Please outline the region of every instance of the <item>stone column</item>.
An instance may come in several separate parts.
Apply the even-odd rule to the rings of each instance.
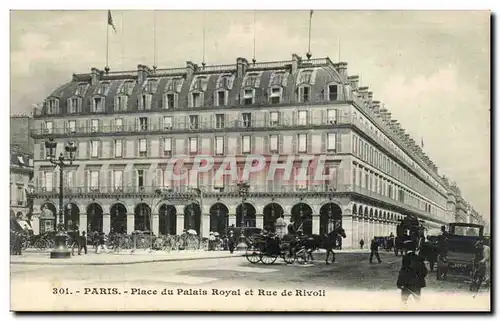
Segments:
[[[34,235],[39,235],[40,233],[40,222],[39,217],[38,215],[34,215],[32,218],[31,227],[32,225]]]
[[[263,214],[256,214],[256,227],[262,229],[263,229],[263,223],[264,219]]]
[[[318,215],[314,215],[313,213],[312,218],[312,233],[317,235],[320,234],[320,216]]]
[[[103,213],[103,224],[102,231],[107,235],[108,235],[111,229],[111,216],[109,213],[105,213],[104,215]]]
[[[159,214],[157,213],[153,213],[152,216],[152,231],[156,237],[157,236],[159,235]]]
[[[345,215],[347,216],[342,216],[342,226],[345,231],[347,237],[342,239],[342,249],[348,249],[353,248],[355,230],[353,228],[353,220],[352,216],[348,215],[350,216]]]
[[[352,248],[357,248],[359,245],[359,221],[358,217],[354,217],[353,215],[352,222],[353,220],[352,229]],[[346,236],[349,237],[349,235]],[[347,234],[347,231],[346,232]]]
[[[182,211],[183,212],[178,212],[176,216],[177,221],[176,224],[176,234],[178,235],[182,235],[184,228],[184,212]]]
[[[369,220],[365,217],[363,220],[363,239],[366,246],[370,245],[369,244]]]
[[[79,228],[80,232],[81,232],[85,231],[87,235],[88,234],[87,227],[87,214],[85,213],[80,213],[79,218]]]
[[[202,226],[201,237],[208,237],[210,230],[210,214],[208,213],[202,215]]]
[[[134,231],[135,227],[135,214],[133,213],[127,213],[127,234],[130,234]]]

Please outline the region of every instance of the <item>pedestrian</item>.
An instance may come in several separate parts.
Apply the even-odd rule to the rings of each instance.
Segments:
[[[425,265],[424,259],[415,252],[416,246],[413,241],[405,241],[408,252],[402,257],[402,263],[397,282],[397,286],[401,291],[401,296],[402,302],[406,304],[410,296],[414,296],[415,300],[419,301],[421,296],[421,289],[426,287],[425,277],[427,276],[427,269]]]
[[[81,252],[82,248],[84,250],[84,254],[87,255],[87,239],[86,232],[84,231],[82,231],[82,235],[78,237],[78,255],[81,255]]]
[[[371,251],[369,261],[371,265],[373,258],[374,254],[378,261],[378,263],[381,263],[381,261],[379,253],[379,245],[374,237],[371,242],[370,249]]]
[[[229,234],[228,241],[228,247],[231,254],[234,252],[235,245],[236,241],[234,234],[235,233],[231,230]]]
[[[360,248],[363,249],[364,245],[364,241],[362,238],[360,241]]]
[[[215,249],[215,242],[216,238],[215,237],[214,232],[210,232],[209,234],[209,238],[208,239],[209,243],[208,250],[210,251],[214,251]]]
[[[99,249],[101,249],[107,252],[109,252],[108,251],[107,247],[105,243],[106,243],[106,236],[104,232],[100,232],[99,235],[98,245],[96,249],[96,253],[99,253]]]

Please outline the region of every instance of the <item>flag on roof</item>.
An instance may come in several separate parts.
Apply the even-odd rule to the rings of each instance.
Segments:
[[[113,21],[111,12],[112,11],[108,10],[108,25],[110,25],[113,29],[115,32],[116,34],[116,29]]]

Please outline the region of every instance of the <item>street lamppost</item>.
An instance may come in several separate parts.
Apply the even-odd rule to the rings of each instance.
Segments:
[[[59,222],[57,225],[57,231],[55,239],[55,249],[51,251],[50,258],[71,258],[71,253],[66,246],[67,232],[66,234],[64,223],[63,187],[63,171],[66,166],[71,166],[75,157],[75,153],[77,149],[76,145],[72,142],[67,142],[64,148],[67,153],[69,153],[69,159],[66,160],[62,152],[57,159],[55,153],[56,153],[57,143],[51,138],[50,138],[44,142],[47,153],[47,157],[52,164],[59,170]]]
[[[245,182],[241,182],[237,185],[239,189],[239,195],[242,199],[241,202],[241,228],[242,226],[241,233],[239,243],[237,246],[237,250],[245,250],[247,246],[245,240],[245,217],[246,213],[245,202],[248,196],[249,192],[250,185]]]

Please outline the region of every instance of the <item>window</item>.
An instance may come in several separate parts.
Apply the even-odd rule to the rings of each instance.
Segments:
[[[170,138],[164,138],[164,156],[171,156],[172,154],[172,139]]]
[[[98,190],[99,186],[99,171],[95,170],[90,172],[90,189],[91,191]]]
[[[74,172],[72,171],[67,171],[65,172],[66,178],[66,183],[68,188],[74,187]]]
[[[59,101],[60,100],[54,99],[49,99],[46,104],[47,108],[47,114],[54,114],[58,113]]]
[[[17,205],[23,205],[24,199],[24,187],[22,186],[17,186]]]
[[[243,123],[243,127],[247,128],[251,127],[251,113],[243,113],[242,116]]]
[[[171,173],[165,169],[164,171],[163,169],[163,188],[169,190],[167,189],[171,189]]]
[[[216,155],[223,155],[224,153],[224,138],[222,137],[216,137],[215,140],[215,149]]]
[[[157,89],[158,83],[157,79],[149,79],[147,84],[148,88],[148,92],[151,93],[156,93]]]
[[[270,103],[273,104],[279,104],[281,101],[281,88],[272,88],[271,90],[270,99]]]
[[[357,150],[358,140],[357,136],[354,136],[353,134],[353,139],[352,152],[353,154],[357,154]]]
[[[189,117],[189,121],[190,129],[198,129],[199,127],[198,119],[198,115],[190,115]]]
[[[99,90],[99,94],[104,95],[106,95],[109,89],[109,84],[110,83],[104,82],[100,84]]]
[[[278,153],[279,149],[278,148],[278,135],[270,135],[270,152],[273,153]]]
[[[171,130],[172,128],[172,117],[170,116],[164,116],[163,122],[164,128],[164,130]]]
[[[146,117],[139,117],[139,130],[142,131],[147,131],[148,129],[148,118]]]
[[[214,168],[214,176],[213,174],[214,180],[214,189],[217,189],[221,191],[224,189],[224,182],[223,175],[216,175],[219,171],[219,169],[215,170]]]
[[[54,182],[53,181],[53,172],[51,171],[46,171],[45,173],[44,171],[44,175],[45,189],[47,191],[52,191],[53,189]]]
[[[335,152],[336,150],[336,134],[334,133],[328,133],[327,136],[327,151],[331,152]]]
[[[225,121],[224,123],[225,117],[225,115],[223,114],[216,114],[216,129],[221,129],[225,127]]]
[[[196,153],[198,148],[198,141],[196,137],[191,137],[193,138],[189,138],[189,149],[190,153]]]
[[[201,107],[201,94],[196,92],[191,94],[192,96],[192,107]]]
[[[167,109],[171,109],[175,108],[175,94],[171,93],[165,95],[165,108]]]
[[[114,172],[113,170],[113,187],[115,191],[120,190],[122,190],[123,184],[123,171],[119,170],[115,170]]]
[[[302,167],[297,167],[299,168],[295,168],[295,176],[296,190],[306,190],[307,188],[307,178],[304,180],[300,175],[301,175],[301,171],[303,171]],[[307,176],[307,174],[306,173],[306,178]]]
[[[46,121],[45,124],[45,130],[46,134],[52,134],[53,132],[53,122],[51,121]]]
[[[99,141],[91,141],[91,156],[92,158],[96,158],[99,157]]]
[[[97,119],[92,119],[91,122],[91,132],[94,133],[98,132],[99,128],[99,120]]]
[[[77,113],[78,111],[78,103],[79,99],[76,97],[74,97],[70,99],[69,109],[69,113]]]
[[[251,146],[250,141],[251,137],[249,136],[242,136],[242,153],[250,153],[251,151]]]
[[[76,131],[76,121],[74,120],[72,120],[68,122],[68,131],[71,133],[75,133]]]
[[[116,97],[115,111],[126,111],[127,109],[127,96],[120,95]]]
[[[115,140],[115,146],[114,153],[116,158],[118,158],[122,157],[122,140]]]
[[[336,114],[337,116],[337,110],[331,109],[327,111],[327,115],[328,123],[331,124],[335,124],[337,123],[337,119]]]
[[[302,126],[307,125],[307,111],[299,111],[298,114],[298,125]]]
[[[358,182],[356,178],[358,177],[356,177],[357,175],[357,169],[355,165],[353,163],[353,169],[352,173],[353,181],[353,185],[358,185]]]
[[[225,95],[226,97],[226,92],[224,91],[218,91],[217,94],[217,106],[225,106],[226,104]]]
[[[82,84],[78,84],[77,90],[76,94],[83,97],[85,94],[87,88],[87,84],[85,83],[80,83]]]
[[[253,89],[246,89],[244,92],[244,104],[247,105],[253,105],[254,93]]]
[[[94,102],[93,107],[93,111],[91,112],[98,113],[103,112],[104,110],[104,98],[100,97],[95,97],[93,101]]]
[[[151,98],[152,96],[153,95],[145,93],[147,94],[143,94],[140,96],[138,109],[141,110],[150,110],[151,108]]]
[[[309,102],[310,100],[310,88],[306,86],[304,87],[300,87],[299,90],[299,94],[300,102],[305,103]]]
[[[334,101],[338,100],[338,86],[336,85],[329,85],[328,88],[329,97],[329,101]]]
[[[278,126],[279,124],[279,112],[270,112],[270,118],[271,120],[270,125],[273,126]]]
[[[307,135],[305,134],[299,134],[298,137],[298,151],[299,153],[303,153],[307,152]]]
[[[143,157],[146,156],[147,156],[147,140],[145,139],[140,139],[139,142],[139,156]]]
[[[115,129],[117,132],[121,132],[123,129],[123,120],[122,118],[119,118],[115,119]]]
[[[137,172],[138,176],[137,177],[137,185],[139,188],[143,188],[145,185],[145,171],[141,169],[137,170]]]

